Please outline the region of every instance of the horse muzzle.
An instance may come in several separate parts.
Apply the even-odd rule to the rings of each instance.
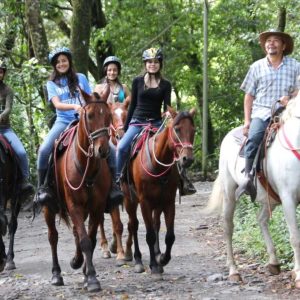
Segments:
[[[190,167],[194,161],[194,160],[193,156],[182,156],[181,158],[180,156],[179,162],[181,166],[181,167],[186,168]]]

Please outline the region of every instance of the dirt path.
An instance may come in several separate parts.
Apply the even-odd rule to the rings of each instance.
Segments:
[[[198,191],[196,195],[182,198],[182,203],[177,205],[175,228],[176,239],[172,253],[172,260],[165,268],[165,272],[160,280],[149,275],[149,270],[142,274],[134,274],[133,262],[120,268],[115,266],[115,259],[102,259],[98,245],[95,253],[94,262],[102,290],[97,293],[89,293],[83,289],[81,270],[73,271],[69,265],[69,261],[74,253],[73,235],[62,222],[58,225],[59,235],[59,257],[65,283],[64,287],[55,287],[50,285],[51,273],[51,255],[47,237],[47,230],[42,215],[38,216],[32,224],[30,220],[32,213],[22,212],[19,218],[19,226],[16,236],[15,255],[16,271],[5,271],[0,274],[0,299],[144,299],[283,299],[293,299],[300,298],[300,293],[291,288],[289,281],[291,276],[288,272],[276,277],[271,277],[266,274],[264,268],[253,262],[247,262],[242,256],[238,258],[244,280],[242,284],[231,283],[226,280],[227,272],[225,265],[225,254],[219,218],[200,218],[199,209],[204,205],[211,190],[211,183],[197,183],[196,185]],[[145,265],[149,263],[149,254],[145,239],[145,231],[141,217],[140,219],[140,245]],[[106,215],[106,225],[108,234],[110,238],[110,220]],[[162,225],[161,246],[163,250],[165,227]],[[126,228],[126,213],[122,211],[122,219]],[[124,242],[127,234],[125,229]]]

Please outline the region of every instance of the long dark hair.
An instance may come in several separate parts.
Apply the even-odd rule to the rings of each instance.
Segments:
[[[68,71],[64,74],[60,74],[56,69],[57,62],[59,55],[55,56],[53,60],[53,71],[50,76],[49,80],[53,81],[55,84],[60,85],[60,80],[63,76],[67,78],[67,82],[71,96],[75,96],[75,93],[78,87],[78,83],[79,83],[77,75],[74,67],[73,66],[72,58],[71,56],[64,53],[61,54],[65,55],[68,59],[69,63],[69,67]]]

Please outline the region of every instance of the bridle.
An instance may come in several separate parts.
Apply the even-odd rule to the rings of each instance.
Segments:
[[[99,138],[105,136],[109,137],[109,127],[104,127],[96,130],[92,132],[90,132],[87,125],[86,108],[89,105],[93,103],[99,104],[103,104],[105,103],[107,105],[105,101],[94,101],[89,103],[83,107],[82,117],[83,117],[84,132],[88,138],[89,144],[88,149],[87,151],[83,149],[83,148],[80,144],[78,137],[78,128],[76,135],[77,145],[81,152],[87,157],[87,161],[80,184],[76,187],[73,186],[70,182],[67,175],[67,159],[65,159],[65,165],[64,170],[65,174],[65,178],[69,187],[74,191],[79,190],[82,186],[86,178],[88,169],[90,164],[90,160],[94,155],[94,141]],[[70,147],[73,143],[69,143],[66,154],[66,156],[69,151]],[[78,161],[77,156],[75,162]]]

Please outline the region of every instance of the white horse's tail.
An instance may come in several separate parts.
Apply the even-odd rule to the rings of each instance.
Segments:
[[[204,215],[221,215],[223,206],[223,202],[224,194],[221,182],[220,175],[218,175],[218,176],[214,182],[212,192],[210,196],[206,207],[205,208],[200,210],[200,213]]]

